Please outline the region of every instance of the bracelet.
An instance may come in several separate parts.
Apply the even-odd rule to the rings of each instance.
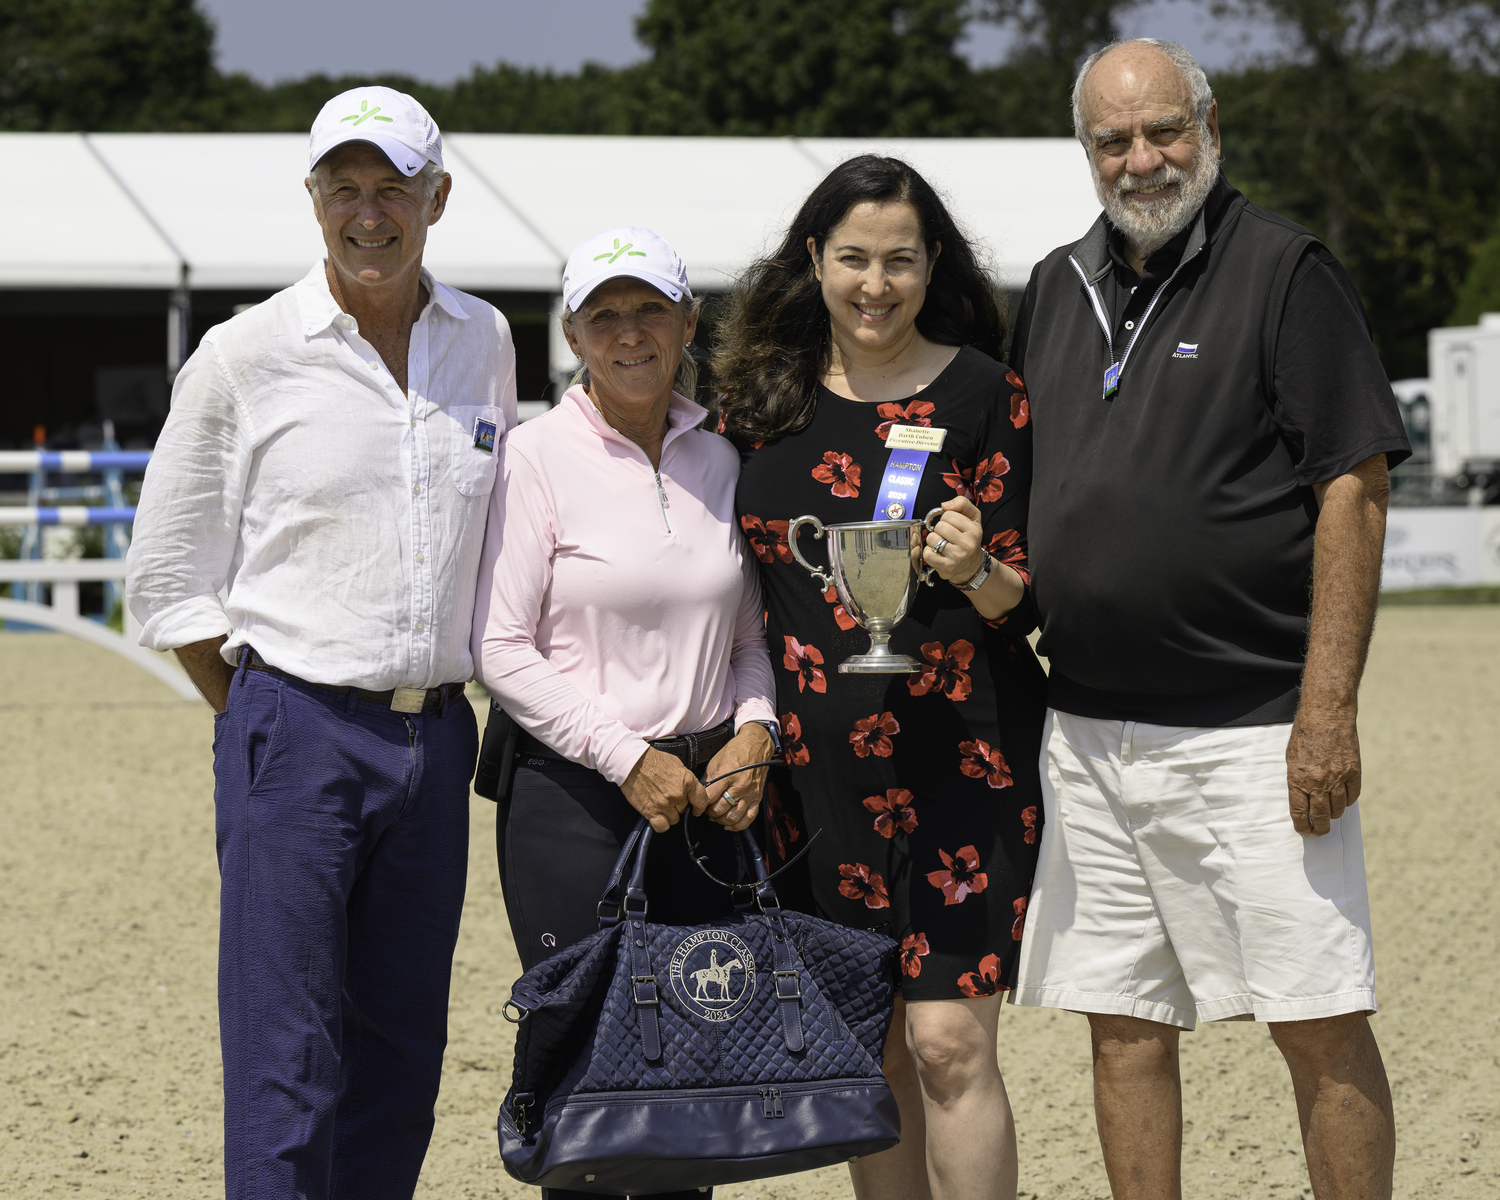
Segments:
[[[750,720],[746,724],[754,723],[764,727],[770,735],[775,753],[779,758],[783,753],[783,749],[777,726],[774,722],[763,720]]]
[[[973,576],[965,583],[954,585],[967,592],[976,592],[984,585],[992,571],[994,561],[987,551],[982,551],[983,559],[981,566]]]

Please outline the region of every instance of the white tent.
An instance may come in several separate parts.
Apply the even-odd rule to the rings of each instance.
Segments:
[[[0,148],[13,155],[13,185],[0,192],[0,224],[7,232],[0,254],[0,288],[173,288],[180,282],[182,260],[143,209],[129,196],[83,136],[74,134],[0,134]]]
[[[647,138],[454,133],[444,139],[455,188],[449,211],[430,234],[427,261],[439,279],[470,290],[558,293],[563,263],[572,246],[604,226],[629,223],[655,228],[678,249],[698,290],[723,290],[753,257],[768,246],[804,196],[828,169],[857,152],[885,151],[907,158],[945,193],[959,219],[989,254],[1001,287],[1020,289],[1035,262],[1053,246],[1080,238],[1098,211],[1082,150],[1068,139],[898,139],[884,142],[844,139]],[[190,289],[277,288],[295,282],[320,255],[322,246],[302,183],[306,170],[306,136],[296,134],[3,134],[0,147],[25,177],[46,179],[48,187],[13,189],[0,201],[0,216],[12,233],[0,255],[0,287],[158,288],[184,281]]]

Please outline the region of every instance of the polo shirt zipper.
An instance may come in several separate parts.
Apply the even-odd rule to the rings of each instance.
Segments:
[[[668,535],[672,535],[672,529],[667,515],[668,499],[665,492],[659,469],[653,471],[653,473],[659,510],[664,528],[664,532]]]

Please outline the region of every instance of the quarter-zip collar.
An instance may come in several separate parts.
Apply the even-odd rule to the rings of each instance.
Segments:
[[[647,462],[645,452],[635,443],[615,429],[607,422],[588,396],[583,385],[572,386],[565,394],[561,403],[584,420],[601,439],[632,448]],[[667,412],[667,429],[662,446],[662,461],[664,465],[667,447],[683,433],[699,427],[707,415],[706,409],[674,391],[671,395]]]
[[[1113,268],[1113,257],[1110,252],[1109,240],[1113,227],[1104,213],[1069,255],[1069,262],[1082,280],[1097,320],[1104,334],[1117,387],[1133,348],[1143,333],[1162,296],[1172,283],[1203,250],[1212,237],[1211,222],[1216,230],[1223,212],[1232,199],[1240,196],[1227,182],[1221,172],[1207,199],[1195,216],[1182,257],[1172,272],[1157,288],[1127,344],[1118,348],[1114,343],[1111,320],[1105,309],[1098,285]]]

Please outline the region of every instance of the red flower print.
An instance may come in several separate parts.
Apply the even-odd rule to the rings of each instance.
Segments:
[[[1023,896],[1013,900],[1013,909],[1016,915],[1011,932],[1013,940],[1018,941],[1022,940],[1024,929],[1025,914],[1028,904],[1028,896]]]
[[[849,740],[857,757],[866,758],[872,753],[879,757],[890,757],[894,751],[890,737],[900,732],[899,725],[890,712],[882,712],[856,721],[854,730],[849,734]]]
[[[843,878],[838,890],[844,896],[852,900],[862,900],[869,909],[877,909],[890,907],[884,880],[878,872],[873,872],[864,863],[840,864],[839,870]]]
[[[973,501],[974,497],[972,479],[973,474],[972,469],[960,467],[956,460],[950,460],[954,471],[943,473],[942,480],[960,495]]]
[[[1003,453],[997,452],[979,463],[973,472],[972,487],[976,503],[992,503],[999,500],[1003,494],[1002,476],[1010,471],[1010,465]]]
[[[787,539],[789,521],[776,521],[764,522],[757,516],[747,514],[740,517],[740,524],[755,555],[761,562],[770,564],[778,557],[788,563],[793,562]]]
[[[824,600],[835,605],[834,618],[840,629],[847,630],[853,629],[857,623],[849,614],[839,599],[836,587],[830,586],[824,594]]]
[[[766,788],[766,814],[771,833],[772,841],[777,854],[783,860],[787,860],[790,844],[800,839],[800,829],[781,803],[779,792],[774,781],[768,781]]]
[[[930,416],[935,410],[935,406],[931,401],[915,400],[904,407],[894,403],[877,405],[877,414],[883,419],[876,429],[877,436],[885,440],[893,423],[899,423],[927,427],[931,426]]]
[[[920,648],[925,664],[909,676],[908,687],[913,696],[923,696],[935,691],[954,701],[962,701],[971,694],[972,682],[967,670],[975,653],[972,643],[961,638],[945,649],[940,642],[925,643]]]
[[[913,797],[909,790],[902,788],[888,789],[884,796],[876,795],[865,798],[861,803],[871,812],[877,814],[874,824],[875,831],[885,838],[892,838],[897,827],[909,834],[917,828],[917,819],[912,803]]]
[[[956,460],[950,460],[954,471],[942,474],[943,481],[960,495],[975,503],[991,503],[1000,499],[1003,494],[1002,476],[1009,472],[1011,466],[1002,453],[997,451],[994,455],[982,461],[973,469],[961,467]]]
[[[995,750],[982,740],[960,742],[959,749],[961,755],[960,770],[967,776],[985,779],[989,786],[997,789],[1010,786],[1013,782],[1008,766],[999,750]]]
[[[861,468],[849,455],[827,450],[823,455],[823,464],[813,468],[811,475],[818,481],[830,484],[832,495],[841,498],[858,498],[861,479]]]
[[[780,716],[783,757],[789,766],[798,766],[807,765],[810,760],[810,754],[803,742],[800,720],[794,713],[788,712]]]
[[[986,873],[978,871],[979,859],[975,847],[971,845],[960,848],[951,856],[939,848],[938,854],[947,869],[928,873],[926,877],[929,883],[943,891],[945,898],[945,906],[960,904],[971,893],[976,894],[985,890],[989,881]]]
[[[811,645],[804,646],[791,636],[783,635],[786,646],[783,661],[784,668],[799,673],[798,688],[800,692],[809,686],[814,692],[827,693],[826,675],[820,668],[825,661],[821,652]]]
[[[924,932],[905,936],[901,945],[900,956],[903,974],[915,979],[920,975],[922,966],[920,958],[931,952]]]
[[[961,991],[967,996],[974,998],[994,995],[1001,990],[998,980],[1000,964],[997,954],[986,955],[980,962],[977,971],[968,972],[960,976],[958,982]]]
[[[1028,584],[1032,581],[1026,563],[1026,556],[1019,544],[1019,531],[1012,529],[998,532],[992,536],[986,548],[990,554],[1001,563],[1011,566]]]
[[[1027,845],[1035,844],[1037,839],[1037,807],[1033,805],[1023,809],[1021,816],[1025,827],[1024,840]]]
[[[1025,385],[1021,377],[1015,371],[1008,371],[1006,378],[1014,389],[1010,402],[1010,418],[1014,427],[1018,429],[1023,428],[1029,421],[1029,403]]]

